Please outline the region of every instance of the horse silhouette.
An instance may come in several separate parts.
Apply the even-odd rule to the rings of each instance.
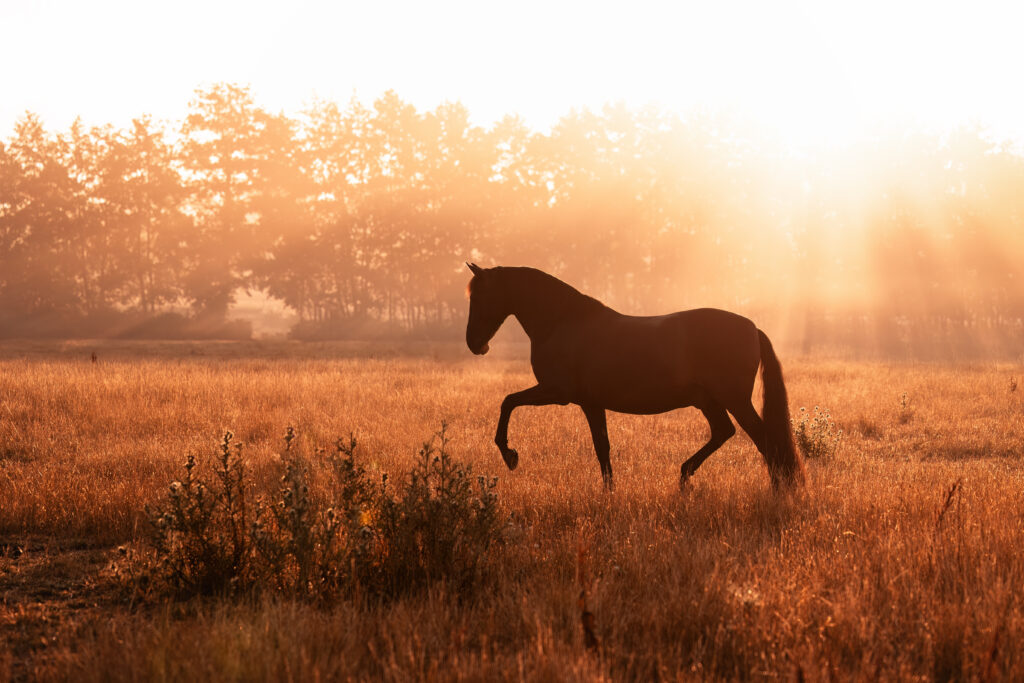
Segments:
[[[522,267],[483,268],[467,263],[474,276],[469,284],[470,306],[466,334],[467,347],[476,355],[487,353],[488,343],[509,315],[516,317],[531,340],[531,362],[537,385],[504,397],[494,439],[510,471],[518,465],[518,452],[508,446],[508,425],[513,409],[524,405],[579,404],[589,424],[605,487],[613,488],[605,411],[635,414],[655,414],[693,405],[707,418],[711,433],[708,442],[681,465],[680,482],[683,486],[703,462],[736,432],[729,413],[749,435],[766,462],[772,484],[775,488],[804,482],[803,467],[794,445],[787,396],[781,366],[768,337],[745,317],[722,310],[705,308],[647,317],[623,315],[556,278],[537,269]],[[762,416],[755,411],[751,399],[755,377],[760,365],[764,396]]]

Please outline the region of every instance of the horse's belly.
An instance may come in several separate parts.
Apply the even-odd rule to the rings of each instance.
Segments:
[[[592,402],[614,412],[643,415],[649,415],[662,413],[685,407],[702,404],[704,395],[700,387],[691,387],[689,391],[683,390],[678,390],[669,395],[662,395],[655,391],[649,391],[635,396],[623,395],[610,395],[603,400],[596,400]]]
[[[580,381],[581,401],[592,403],[617,412],[640,414],[654,414],[701,403],[704,394],[702,389],[682,376],[680,368],[649,361],[624,364],[621,359],[608,359],[608,363],[595,363],[591,371],[582,375]]]
[[[606,340],[596,337],[595,343],[579,351],[576,381],[581,400],[602,406],[617,412],[644,414],[659,413],[694,404],[700,400],[700,392],[684,359],[668,335],[642,332],[638,334],[613,337]]]

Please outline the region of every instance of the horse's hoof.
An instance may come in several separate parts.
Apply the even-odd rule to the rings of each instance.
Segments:
[[[514,449],[504,449],[502,452],[502,456],[507,466],[510,471],[515,470],[518,464],[518,452]]]

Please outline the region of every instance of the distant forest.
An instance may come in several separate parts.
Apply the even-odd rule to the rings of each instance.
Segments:
[[[465,321],[466,261],[543,268],[624,312],[651,313],[714,305],[752,315],[765,329],[806,351],[849,345],[869,352],[929,354],[1019,353],[1024,346],[1024,156],[971,127],[941,134],[885,129],[825,152],[800,152],[767,143],[752,126],[722,114],[681,114],[611,105],[598,112],[573,110],[548,132],[538,132],[511,116],[489,127],[472,126],[467,108],[454,102],[424,113],[390,92],[369,105],[316,102],[294,118],[264,110],[245,86],[218,84],[197,91],[184,122],[172,127],[141,116],[128,130],[74,124],[65,132],[48,131],[36,115],[25,114],[0,146],[0,336],[246,337],[248,323],[228,319],[238,292],[261,292],[286,304],[299,318],[291,334],[302,339],[457,336]]]

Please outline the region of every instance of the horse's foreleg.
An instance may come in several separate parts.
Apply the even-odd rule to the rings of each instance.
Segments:
[[[510,470],[514,470],[518,463],[518,455],[517,451],[508,447],[507,431],[512,411],[518,407],[526,405],[546,405],[554,403],[565,403],[560,401],[549,391],[541,385],[537,385],[528,389],[507,395],[502,403],[495,438],[495,443],[498,447],[506,464]]]
[[[603,408],[592,407],[586,406],[583,410],[589,425],[597,457],[600,465],[602,476],[606,490],[613,490],[612,470],[609,457],[610,447],[607,430],[606,413]]]
[[[715,403],[700,409],[708,421],[711,431],[710,440],[681,466],[680,486],[685,486],[686,482],[696,471],[705,460],[723,444],[734,435],[736,430],[725,409]]]

